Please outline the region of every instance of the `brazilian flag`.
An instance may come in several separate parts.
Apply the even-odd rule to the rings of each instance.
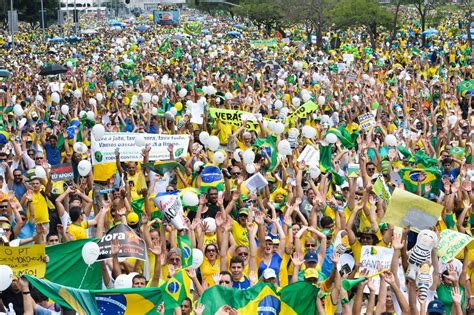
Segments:
[[[192,245],[191,240],[187,234],[183,234],[178,236],[178,245],[181,251],[182,257],[182,267],[185,268],[191,266],[192,264],[193,257],[192,252]]]
[[[175,161],[155,161],[157,162],[152,162],[146,163],[142,165],[143,168],[148,169],[162,176],[167,172],[169,172],[175,169],[179,169],[183,174],[185,171],[185,167],[181,164]]]
[[[157,288],[136,288],[103,290],[86,290],[63,286],[57,284],[49,281],[26,275],[27,280],[37,289],[43,294],[55,302],[64,307],[72,309],[81,315],[129,314],[132,309],[134,314],[157,314],[156,309],[157,305],[164,301],[164,296],[161,289]]]
[[[201,179],[201,183],[200,188],[203,193],[208,193],[206,192],[210,189],[208,188],[214,187],[218,189],[219,191],[223,191],[224,189],[224,181],[222,173],[220,169],[216,166],[211,164],[206,164],[208,165],[205,165],[200,174]]]
[[[205,290],[199,302],[205,305],[205,314],[217,314],[226,305],[231,307],[237,310],[238,314],[283,314],[288,315],[311,314],[317,314],[316,310],[316,299],[319,289],[308,282],[300,281],[291,284],[283,288],[278,292],[273,284],[260,282],[246,290],[242,290],[220,286],[217,285]]]
[[[458,85],[456,89],[457,93],[461,96],[473,95],[474,93],[474,80],[466,80],[464,81],[463,81]]]
[[[169,50],[171,47],[170,43],[170,39],[168,37],[159,47],[158,51],[161,52],[163,52]]]
[[[399,174],[406,190],[413,193],[416,193],[417,184],[421,177],[423,179],[421,182],[423,192],[426,192],[425,188],[427,184],[431,186],[430,193],[438,195],[441,184],[441,174],[437,168],[431,167],[433,168],[404,168],[399,170]]]
[[[327,132],[327,133],[331,133],[337,136],[337,137],[341,142],[342,146],[343,146],[348,149],[353,149],[357,144],[357,139],[359,135],[359,131],[355,131],[351,133],[343,126],[339,126],[338,128],[330,128]]]
[[[264,139],[258,137],[255,141],[255,146],[265,151],[269,158],[270,158],[271,162],[270,166],[268,170],[270,173],[274,169],[277,163],[277,156],[276,141],[276,137],[272,135]]]
[[[170,315],[174,314],[173,308],[180,307],[183,300],[187,297],[191,297],[190,290],[190,285],[191,281],[184,269],[180,269],[176,274],[162,285],[160,287],[161,291],[163,295],[163,300],[165,304],[165,314]]]
[[[328,145],[326,146],[321,146],[320,149],[320,165],[319,165],[321,172],[325,173],[326,172],[330,172],[331,174],[332,182],[336,184],[336,185],[340,185],[345,181],[344,177],[340,176],[337,172],[335,172],[332,166],[332,145]]]
[[[202,30],[202,25],[200,22],[196,21],[192,22],[185,22],[184,25],[184,32],[187,34],[196,36],[200,34]]]

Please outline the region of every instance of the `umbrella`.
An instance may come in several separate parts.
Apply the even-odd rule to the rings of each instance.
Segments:
[[[234,25],[235,28],[240,29],[244,29],[245,27],[244,26],[240,24],[238,24]]]
[[[61,65],[57,64],[51,64],[42,68],[39,74],[44,76],[51,75],[55,75],[68,72],[69,70],[65,67]]]
[[[237,37],[241,35],[241,33],[237,31],[230,31],[226,34],[233,37]]]
[[[11,74],[11,72],[5,69],[0,69],[0,77],[4,77],[8,78]]]
[[[84,29],[86,30],[82,30],[81,33],[84,34],[89,35],[98,33],[97,32],[97,31],[93,29]]]
[[[60,37],[54,37],[56,38],[49,39],[48,42],[55,43],[61,43],[65,41],[64,38]]]
[[[428,36],[432,36],[438,34],[439,32],[438,30],[430,28],[431,29],[426,30],[422,33],[420,34],[423,35]]]
[[[69,43],[76,43],[82,40],[82,38],[80,37],[75,36],[71,36],[66,39]]]
[[[471,97],[474,93],[474,80],[466,80],[464,81],[463,81],[458,85],[456,89],[458,94],[459,94],[462,96],[471,95]]]
[[[211,32],[207,29],[202,29],[201,33],[205,35],[209,35],[210,33]]]
[[[142,32],[148,30],[149,28],[149,26],[145,25],[138,25],[136,28],[137,30]]]

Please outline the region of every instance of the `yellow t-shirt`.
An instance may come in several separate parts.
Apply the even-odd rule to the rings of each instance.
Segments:
[[[218,121],[217,124],[220,130],[218,134],[217,135],[219,139],[220,143],[220,144],[225,145],[227,144],[229,136],[232,135],[233,130],[233,126],[231,124],[227,124],[223,123],[220,121]]]
[[[200,267],[202,277],[203,281],[205,281],[208,287],[211,287],[215,285],[215,283],[212,277],[215,274],[219,274],[220,272],[220,257],[217,257],[216,261],[212,265],[207,258],[208,257],[205,257],[201,266]],[[230,257],[228,257],[228,260],[230,260]]]
[[[129,173],[128,180],[131,181],[129,180],[133,181],[134,185],[134,190],[137,192],[141,191],[143,188],[147,188],[146,181],[144,176],[142,172],[138,171],[134,174],[136,175],[131,176]]]
[[[104,182],[111,178],[116,172],[117,171],[116,164],[115,162],[109,162],[111,163],[106,163],[94,165],[93,172],[94,170],[94,180]]]
[[[211,235],[205,234],[204,239],[204,246],[206,246],[210,244],[217,244],[217,233],[216,235],[215,233]]]
[[[49,218],[48,205],[46,199],[46,197],[40,192],[45,190],[43,186],[42,188],[41,186],[41,191],[36,193],[34,192],[33,191],[32,198],[32,203],[34,214],[36,224],[37,223],[44,223],[49,222]],[[30,214],[28,209],[28,219]]]
[[[88,227],[88,223],[87,221],[83,221],[82,220],[81,225],[74,224],[74,223],[68,226],[67,231],[71,236],[74,240],[87,239],[88,237],[86,231],[86,230]]]
[[[233,236],[236,243],[236,246],[245,245],[243,246],[249,247],[248,235],[248,231],[247,227],[242,227],[237,221],[233,220],[232,235]]]

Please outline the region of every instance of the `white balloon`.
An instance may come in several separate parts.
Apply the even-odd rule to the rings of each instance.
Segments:
[[[229,100],[233,98],[233,94],[229,92],[226,92],[225,95],[226,100]]]
[[[248,164],[246,166],[246,172],[250,174],[252,174],[256,172],[256,168],[254,164],[252,163]]]
[[[85,116],[87,116],[87,113],[86,112],[82,110],[82,111],[79,112],[79,118],[81,118],[81,119]]]
[[[207,224],[207,230],[204,232],[210,233],[214,233],[216,230],[216,222],[214,218],[208,217],[203,220],[201,220]]]
[[[35,177],[42,179],[46,179],[47,177],[47,175],[45,170],[41,165],[40,167],[39,165],[35,167]]]
[[[78,89],[76,89],[73,93],[74,97],[77,98],[81,98],[82,96],[82,92]]]
[[[142,93],[142,97],[143,103],[147,104],[151,102],[152,98],[152,95],[149,93]]]
[[[101,93],[97,93],[96,96],[96,98],[98,102],[102,102],[104,98],[103,94]]]
[[[448,117],[448,121],[450,125],[455,125],[457,121],[458,120],[456,115],[452,115]]]
[[[208,148],[212,151],[217,151],[219,148],[220,142],[218,137],[216,136],[210,136],[208,140]]]
[[[93,106],[94,108],[97,104],[97,102],[95,98],[90,98],[89,101],[89,105]]]
[[[316,135],[316,129],[311,126],[304,126],[302,129],[302,135],[306,138],[310,139],[315,137]]]
[[[318,97],[318,103],[322,106],[324,105],[326,100],[325,97],[321,95],[321,96]]]
[[[386,145],[390,147],[393,147],[397,146],[397,140],[395,136],[391,134],[390,134],[385,137],[385,141]]]
[[[51,101],[54,103],[59,103],[60,101],[60,97],[58,93],[57,92],[53,92],[51,95]]]
[[[92,129],[92,134],[94,137],[94,139],[98,141],[102,139],[105,133],[105,127],[101,124],[95,124]]]
[[[99,258],[100,250],[98,244],[94,242],[88,242],[83,245],[82,250],[82,257],[84,261],[87,265],[92,265],[95,261],[96,263],[98,256]]]
[[[69,106],[67,105],[62,105],[61,107],[61,111],[63,115],[68,115],[69,111]]]
[[[115,279],[114,284],[114,288],[116,289],[131,288],[133,284],[132,281],[132,279],[126,274],[121,274]]]
[[[182,88],[178,93],[179,97],[183,98],[187,95],[188,91],[184,88]]]
[[[24,112],[24,111],[21,105],[20,104],[16,104],[13,109],[14,114],[19,117],[23,116]]]
[[[220,150],[220,151],[215,152],[214,155],[214,161],[216,164],[220,164],[224,162],[225,158],[225,156],[224,152]]]
[[[360,98],[358,95],[354,95],[353,98],[353,99],[355,102],[359,102]]]
[[[278,151],[280,154],[285,156],[291,154],[291,146],[288,140],[284,139],[279,142],[277,146]]]
[[[93,111],[89,111],[86,113],[87,119],[88,119],[92,121],[96,120],[95,119],[95,113]]]
[[[292,103],[295,107],[299,107],[301,103],[301,99],[297,97],[293,97],[292,99]]]
[[[18,129],[21,130],[23,129],[27,122],[27,119],[26,118],[22,118],[18,124]]]
[[[12,268],[6,265],[0,265],[0,292],[5,291],[11,284],[13,280],[13,273]]]
[[[157,104],[159,101],[159,97],[157,95],[153,95],[151,101],[153,104]]]
[[[280,100],[276,100],[274,104],[276,109],[281,109],[283,106],[283,102]]]
[[[233,154],[233,158],[238,162],[241,162],[241,159],[239,154],[244,151],[240,150],[242,149],[236,149]]]
[[[73,151],[77,153],[83,154],[87,153],[88,147],[87,149],[87,145],[82,142],[76,142],[73,146]]]
[[[283,133],[285,129],[285,125],[281,122],[277,122],[276,124],[275,122],[274,129],[274,133],[278,135]]]
[[[192,263],[191,267],[195,269],[199,268],[201,266],[204,257],[202,251],[196,248],[193,248],[192,251]]]
[[[278,79],[277,81],[277,85],[280,86],[284,86],[285,85],[285,81],[282,79]]]
[[[250,164],[254,162],[255,158],[255,154],[251,149],[247,149],[247,150],[243,152],[243,160],[246,164]]]
[[[146,141],[143,135],[137,135],[135,139],[135,145],[139,147],[144,147],[146,145]]]
[[[362,78],[363,80],[368,81],[370,79],[369,75],[364,73],[362,76]]]
[[[330,143],[333,144],[337,142],[337,136],[335,134],[331,133],[330,133],[326,135],[325,140]]]
[[[158,109],[156,107],[152,107],[151,114],[154,116],[158,115]]]
[[[371,86],[375,86],[376,82],[374,78],[370,78],[369,81],[369,82]]]
[[[205,163],[201,161],[197,161],[193,164],[193,168],[195,172],[198,172],[201,167],[201,165],[202,167]]]
[[[71,61],[67,61],[66,65],[68,68],[72,68],[73,67],[73,63]]]
[[[35,100],[35,101],[40,103],[43,102],[43,97],[40,95],[36,95]]]
[[[306,91],[306,93],[302,93],[302,98],[304,102],[306,102],[310,100],[311,98],[311,97],[310,93]]]
[[[173,116],[176,116],[177,114],[177,109],[175,107],[171,107],[169,111],[172,115],[173,113]]]
[[[186,191],[183,195],[183,202],[187,205],[191,207],[196,206],[199,204],[199,200],[198,196],[194,192],[188,191]]]
[[[165,112],[165,115],[164,115],[167,120],[172,121],[175,119],[175,115],[172,115],[174,114],[170,111]]]
[[[203,145],[207,146],[210,136],[208,132],[202,131],[199,135],[199,140]]]
[[[86,160],[81,160],[78,165],[78,171],[81,177],[82,176],[88,176],[92,168],[90,161]]]
[[[312,179],[316,179],[321,173],[320,169],[318,169],[320,168],[315,166],[310,168],[309,167],[309,172],[310,176]]]

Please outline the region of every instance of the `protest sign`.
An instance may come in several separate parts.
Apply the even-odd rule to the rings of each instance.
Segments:
[[[348,53],[342,55],[343,59],[344,62],[349,63],[354,62],[355,58],[354,59],[354,54],[346,54]]]
[[[390,192],[383,179],[383,177],[378,177],[376,181],[373,186],[373,190],[378,197],[387,202],[388,202],[391,196]]]
[[[358,178],[360,174],[360,166],[359,164],[351,163],[347,165],[349,166],[348,167],[347,172],[349,178]]]
[[[108,259],[112,257],[111,248],[111,244],[112,240],[118,240],[120,247],[118,258],[135,258],[141,260],[146,260],[147,255],[146,248],[144,241],[127,225],[123,224],[119,224],[110,229],[101,239],[98,244],[100,250],[100,254],[97,260],[99,261]]]
[[[189,135],[183,135],[150,134],[142,133],[105,133],[102,139],[98,141],[92,137],[92,142],[91,146],[92,152],[92,160],[94,165],[104,163],[115,162],[115,150],[117,147],[120,151],[120,158],[122,162],[133,161],[140,161],[142,158],[141,152],[142,148],[136,145],[135,139],[139,136],[144,137],[146,144],[151,145],[151,150],[149,154],[149,160],[155,161],[160,160],[169,160],[170,154],[167,147],[172,144],[174,149],[174,157],[177,158],[186,156],[189,142]]]
[[[306,165],[311,166],[319,166],[320,152],[317,150],[311,145],[306,145],[306,146],[303,150],[299,156],[297,160],[299,162],[304,161]]]
[[[215,108],[210,108],[210,117],[214,119],[218,120],[226,124],[230,124],[241,127],[242,121],[241,115],[250,115],[251,113],[243,111]],[[246,130],[257,130],[259,126],[257,121],[246,120]]]
[[[65,164],[61,164],[54,166],[52,166],[51,171],[51,179],[53,182],[60,181],[69,181],[74,180],[74,174],[73,170],[72,165],[71,163],[67,163]]]
[[[292,120],[295,116],[299,118],[306,118],[308,114],[310,114],[314,112],[318,109],[318,105],[312,101],[310,100],[306,102],[302,105],[303,106],[298,107],[295,111],[289,114],[287,120]]]
[[[415,230],[431,229],[437,222],[442,212],[443,206],[417,195],[401,189],[395,188],[390,199],[390,203],[385,214],[384,221],[393,225],[402,227],[406,227],[408,226]]]
[[[260,40],[252,40],[250,41],[250,45],[256,48],[262,48],[266,47],[270,48],[274,48],[278,47],[278,43],[277,39],[264,39]]]
[[[373,114],[371,113],[368,113],[358,116],[359,126],[361,130],[369,131],[375,124],[375,119]]]
[[[152,199],[156,207],[163,212],[165,222],[173,224],[178,230],[186,229],[183,221],[183,207],[181,203],[177,190],[173,192],[167,192],[157,193],[155,198]]]
[[[43,260],[45,253],[45,245],[41,244],[41,245],[24,246],[14,247],[0,246],[0,265],[8,265],[13,271],[14,277],[18,277],[18,275],[28,275],[38,277],[44,277],[46,269],[46,264]]]
[[[379,268],[385,269],[389,269],[391,264],[392,257],[394,252],[393,248],[389,248],[380,246],[362,246],[360,264],[361,262],[361,269],[368,269],[370,275],[375,273],[379,271]],[[380,285],[380,276],[372,277],[374,284],[376,288],[375,292],[378,294]],[[365,287],[364,292],[369,293],[368,289],[369,288]]]
[[[245,181],[246,186],[250,192],[256,192],[267,185],[268,185],[268,182],[266,178],[259,173],[257,173],[255,174],[246,180],[246,183]]]
[[[471,249],[474,249],[474,240],[471,236],[457,232],[453,230],[446,229],[441,232],[440,236],[440,240],[437,249],[437,253],[440,258],[441,262],[446,264],[453,259],[467,246]]]

